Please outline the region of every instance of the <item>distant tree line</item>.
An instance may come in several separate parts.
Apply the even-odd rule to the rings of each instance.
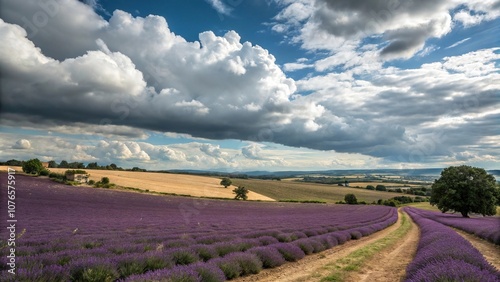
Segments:
[[[117,170],[124,171],[122,170],[133,171],[140,171],[144,172],[147,170],[138,167],[134,167],[131,169],[126,169],[119,167],[113,163],[106,165],[100,166],[97,162],[93,162],[89,163],[85,166],[85,164],[81,162],[73,162],[69,163],[67,160],[63,160],[58,164],[56,161],[52,160],[48,162],[48,168],[57,168],[80,169],[86,169],[109,170]],[[0,162],[0,165],[11,166],[22,166],[27,162],[25,161],[12,159],[5,162]]]

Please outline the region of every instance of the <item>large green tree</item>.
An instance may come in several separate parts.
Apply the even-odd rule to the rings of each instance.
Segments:
[[[39,159],[35,158],[36,159],[31,159],[26,162],[22,165],[22,168],[25,173],[32,174],[40,174],[41,171],[44,170],[44,167]]]
[[[460,212],[463,217],[469,217],[469,213],[481,213],[483,216],[496,214],[496,206],[497,198],[495,185],[495,178],[483,169],[464,165],[461,166],[449,167],[443,170],[440,178],[436,180],[432,186],[432,189],[430,201],[431,205],[436,205],[443,213],[449,211]]]

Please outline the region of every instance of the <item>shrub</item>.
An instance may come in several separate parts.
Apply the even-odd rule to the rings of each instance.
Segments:
[[[375,187],[372,185],[368,185],[367,184],[366,189],[371,190],[375,190]]]
[[[152,271],[169,267],[173,266],[174,264],[170,258],[167,258],[158,254],[154,253],[146,256],[144,262],[145,271]]]
[[[138,256],[135,254],[130,254],[132,255],[128,255],[120,257],[117,263],[117,265],[118,271],[121,277],[127,277],[131,275],[137,274],[141,274],[145,272],[145,262],[143,258],[144,257]]]
[[[338,245],[338,241],[336,237],[330,234],[324,234],[326,235],[322,235],[318,238],[323,244],[327,248],[331,248]]]
[[[332,235],[333,236],[336,238],[339,244],[339,245],[343,244],[351,239],[351,234],[349,232],[343,231],[335,231],[337,232],[333,232]]]
[[[31,159],[26,162],[22,165],[22,171],[28,174],[36,174],[38,175],[44,168],[40,160],[36,158],[35,159]]]
[[[301,259],[305,256],[305,253],[297,246],[293,244],[287,243],[280,243],[271,245],[269,245],[277,249],[282,255],[286,261],[297,261]]]
[[[42,169],[39,174],[41,176],[48,176],[50,173],[50,171],[46,169]]]
[[[90,185],[94,185],[95,183],[95,181],[93,180],[89,180],[88,183]]]
[[[109,178],[107,177],[102,177],[100,182],[103,184],[109,184],[110,182]]]
[[[238,262],[240,266],[241,270],[241,275],[255,274],[260,272],[262,269],[262,263],[259,258],[255,254],[249,253],[245,253],[237,252],[239,253],[234,253],[230,254],[225,257],[224,258],[228,260],[232,260]]]
[[[199,259],[198,255],[193,251],[191,249],[185,248],[180,248],[176,249],[171,249],[167,250],[168,256],[176,265],[185,265],[193,263],[198,261]]]
[[[291,242],[292,240],[291,236],[290,235],[285,233],[281,233],[276,236],[276,239],[280,242]]]
[[[195,245],[193,246],[192,247],[193,251],[197,253],[200,258],[204,261],[207,261],[218,256],[218,253],[213,246],[207,245]]]
[[[386,186],[382,185],[377,185],[375,189],[375,190],[380,191],[385,191],[387,190]]]
[[[110,282],[114,281],[119,278],[118,272],[113,262],[108,259],[104,258],[89,257],[80,260],[74,263],[72,263],[70,272],[72,281],[97,281]]]
[[[260,243],[265,246],[266,245],[274,244],[280,242],[275,237],[269,236],[263,236],[258,238],[257,238]]]
[[[316,253],[323,251],[326,249],[326,246],[317,239],[315,238],[311,238],[310,240],[309,238],[312,248],[313,246],[313,252]]]
[[[308,239],[300,239],[294,242],[294,244],[300,248],[306,255],[312,254],[314,252],[314,248],[312,245],[310,240]]]
[[[305,233],[304,234],[308,236],[309,237],[311,237],[319,235],[317,231],[315,230],[307,230],[303,232]]]
[[[270,247],[256,247],[249,250],[247,251],[254,254],[258,256],[264,268],[273,268],[281,265],[285,263],[285,260],[282,255],[276,248]]]
[[[357,204],[357,199],[355,195],[353,194],[346,194],[344,198],[344,201],[348,204],[353,205]]]
[[[49,281],[60,282],[69,281],[70,277],[69,270],[65,267],[57,265],[50,265],[42,267],[20,268],[16,268],[16,274],[14,275],[5,271],[0,272],[0,281],[4,282],[33,281]]]
[[[192,265],[187,266],[177,266],[173,268],[169,269],[162,269],[155,271],[148,272],[144,274],[140,275],[132,275],[123,281],[130,282],[142,282],[157,281],[180,282],[200,282],[201,280],[200,274],[196,270]]]
[[[296,232],[293,232],[290,236],[293,242],[294,241],[298,239],[305,238],[309,237],[304,233],[299,231],[294,231]]]
[[[356,240],[361,238],[362,236],[361,232],[360,232],[356,230],[352,231],[350,231],[351,239],[352,239]]]
[[[214,247],[216,251],[219,256],[224,256],[230,253],[241,251],[237,245],[232,242],[222,242],[214,244]]]
[[[191,266],[195,271],[197,271],[200,277],[202,282],[220,282],[225,281],[225,275],[223,271],[218,267],[214,264],[210,263],[196,263]]]
[[[238,261],[233,260],[226,257],[222,258],[216,258],[209,261],[209,262],[214,264],[218,266],[223,272],[225,276],[228,280],[236,278],[240,276],[242,272],[241,266],[240,265]]]

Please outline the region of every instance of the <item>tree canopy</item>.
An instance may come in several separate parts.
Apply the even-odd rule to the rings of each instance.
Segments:
[[[232,184],[232,181],[228,178],[222,178],[222,181],[221,179],[220,185],[222,185],[226,188]]]
[[[36,159],[31,159],[26,162],[22,165],[22,168],[25,173],[32,174],[39,174],[43,169],[44,171],[44,167],[39,159],[35,158]]]
[[[236,194],[235,199],[240,200],[247,200],[248,196],[247,195],[249,191],[249,190],[242,186],[238,186],[238,188],[235,188],[233,191],[234,194]]]
[[[488,174],[484,169],[463,165],[461,166],[449,167],[443,170],[440,178],[435,181],[432,187],[430,202],[431,205],[437,205],[438,209],[443,212],[451,211],[460,212],[463,217],[468,217],[470,213],[478,213],[484,215],[496,215],[496,206],[498,193],[493,175]]]

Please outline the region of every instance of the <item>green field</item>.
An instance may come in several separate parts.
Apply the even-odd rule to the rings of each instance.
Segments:
[[[397,196],[405,195],[400,193],[387,192],[345,187],[334,185],[320,184],[289,181],[277,181],[253,179],[232,179],[233,185],[239,186],[243,186],[252,191],[277,200],[295,200],[304,201],[308,200],[321,201],[332,203],[343,200],[345,195],[351,193],[355,195],[359,201],[363,201],[370,203],[379,199],[388,199]]]

